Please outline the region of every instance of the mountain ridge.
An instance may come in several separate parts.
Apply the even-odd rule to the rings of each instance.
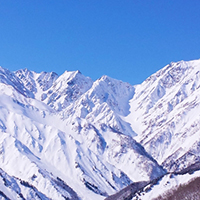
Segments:
[[[45,72],[37,73],[26,69],[13,72],[0,68],[0,155],[1,163],[0,168],[7,178],[0,176],[0,192],[8,198],[31,199],[29,198],[42,199],[103,199],[136,182],[147,182],[163,176],[167,177],[167,173],[175,173],[195,165],[199,160],[200,153],[199,148],[200,138],[198,133],[200,121],[198,113],[200,98],[198,94],[200,83],[200,60],[171,63],[151,76],[141,84],[136,86],[105,76],[94,81],[77,71],[72,72],[66,71],[60,76],[53,72]],[[17,191],[6,183],[7,179],[16,183]]]

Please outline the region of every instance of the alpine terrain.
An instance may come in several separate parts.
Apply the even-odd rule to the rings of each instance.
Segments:
[[[95,81],[83,75],[78,71],[67,71],[60,76],[53,72],[44,72],[38,73],[24,69],[13,72],[1,67],[0,72],[0,199],[45,200],[102,200],[106,199],[123,200],[139,199],[143,200],[171,198],[175,195],[179,195],[181,189],[194,188],[184,196],[193,195],[196,199],[200,198],[199,190],[200,164],[200,59],[194,61],[171,63],[151,76],[141,84],[133,86],[127,83],[104,76]],[[196,190],[192,185],[198,186]]]

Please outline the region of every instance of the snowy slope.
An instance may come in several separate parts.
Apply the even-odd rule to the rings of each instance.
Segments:
[[[200,171],[195,171],[194,173],[190,174],[187,173],[182,175],[178,174],[174,175],[175,174],[169,174],[165,176],[161,179],[155,184],[146,186],[141,193],[135,195],[132,199],[132,200],[136,200],[139,198],[143,200],[147,200],[154,199],[154,200],[159,199],[184,199],[182,198],[188,199],[199,199],[199,195],[195,198],[195,193],[190,192],[190,198],[186,196],[185,196],[181,198],[175,198],[173,192],[179,188],[180,187],[182,187],[195,180],[196,177],[200,177]],[[167,194],[171,194],[171,198],[167,198]],[[197,188],[199,193],[199,185],[196,185]],[[161,197],[163,198],[158,198]]]
[[[45,72],[40,73],[36,73],[27,69],[23,70],[19,70],[15,72],[16,76],[20,78],[22,81],[26,89],[30,90],[35,95],[34,97],[39,100],[44,102],[48,105],[52,107],[56,110],[59,111],[66,107],[76,100],[85,92],[92,86],[92,81],[89,77],[84,77],[79,71],[69,72],[67,71],[59,77],[58,76],[57,74],[53,72],[49,73]]]
[[[0,196],[10,199],[81,199],[85,200],[102,199],[117,192],[132,183],[137,182],[150,182],[156,178],[164,176],[163,181],[169,172],[174,173],[185,172],[177,176],[180,177],[188,173],[183,171],[193,166],[194,171],[199,170],[200,154],[199,146],[200,142],[199,130],[200,122],[199,118],[200,100],[199,92],[200,84],[200,60],[185,62],[171,63],[150,77],[140,85],[135,86],[104,76],[95,81],[83,75],[78,71],[71,72],[67,71],[60,76],[53,72],[46,72],[36,73],[27,69],[11,72],[3,68],[0,68]],[[182,182],[182,178],[178,178],[176,183]],[[158,188],[165,183],[161,181]],[[162,189],[155,190],[162,193]]]
[[[199,125],[200,121],[199,108],[200,98],[199,94],[200,78],[199,80],[200,72],[200,60],[196,60],[196,61],[172,63],[151,76],[151,77],[137,87],[135,94],[131,102],[131,113],[127,118],[132,125],[133,130],[139,135],[135,139],[144,146],[148,153],[169,171],[178,171],[196,162],[199,158],[199,150],[198,150],[200,142]],[[138,117],[134,118],[133,115]]]
[[[165,172],[150,155],[146,152],[142,146],[133,139],[134,133],[127,122],[121,119],[129,113],[129,107],[128,103],[134,93],[134,87],[129,84],[118,81],[105,76],[94,82],[90,79],[84,76],[79,72],[66,72],[59,77],[54,73],[37,73],[24,69],[14,73],[7,71],[7,77],[0,82],[0,129],[1,133],[0,140],[2,178],[1,190],[4,195],[11,199],[18,197],[27,199],[31,198],[54,199],[102,199],[128,185],[133,181],[140,180],[149,180]],[[14,183],[18,189],[17,191],[8,184],[6,182],[7,179]]]

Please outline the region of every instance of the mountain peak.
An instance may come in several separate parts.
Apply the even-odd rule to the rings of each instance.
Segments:
[[[0,68],[0,158],[1,162],[0,177],[0,187],[1,195],[8,199],[17,199],[20,193],[22,199],[73,199],[90,200],[97,199],[102,200],[125,187],[125,191],[132,186],[148,184],[149,191],[144,187],[142,198],[150,191],[157,191],[153,194],[159,193],[170,185],[179,185],[187,175],[188,180],[199,175],[200,138],[199,133],[200,121],[199,117],[200,109],[200,60],[183,62],[171,63],[155,73],[140,85],[134,86],[105,75],[94,82],[88,77],[86,77],[78,71],[66,71],[60,76],[53,72],[44,72],[38,73],[25,69],[14,72]]]

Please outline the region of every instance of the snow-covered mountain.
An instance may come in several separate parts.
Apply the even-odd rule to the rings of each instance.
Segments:
[[[60,76],[53,72],[49,73],[45,72],[37,73],[26,69],[13,72],[0,67],[0,198],[5,199],[75,199],[90,200],[97,199],[102,200],[126,187],[137,182],[143,187],[155,180],[162,179],[169,176],[169,173],[174,173],[174,177],[186,176],[191,168],[198,175],[200,156],[200,136],[199,132],[200,122],[200,97],[199,93],[200,83],[200,59],[195,61],[172,63],[151,76],[140,85],[135,86],[104,76],[94,82],[89,78],[82,75],[79,71],[71,72],[67,71]],[[164,181],[160,181],[159,187],[163,189]],[[182,181],[175,181],[178,185]],[[156,190],[151,191],[164,191],[160,189]]]
[[[151,76],[147,80],[137,87],[136,93],[131,101],[130,115],[128,117],[131,122],[133,130],[137,132],[137,136],[135,139],[144,146],[147,151],[153,158],[157,160],[159,164],[169,171],[177,172],[200,160],[199,154],[200,136],[199,132],[200,118],[200,105],[199,107],[200,99],[199,91],[200,85],[200,60],[195,61],[172,63]],[[137,117],[133,118],[135,114]]]

